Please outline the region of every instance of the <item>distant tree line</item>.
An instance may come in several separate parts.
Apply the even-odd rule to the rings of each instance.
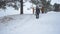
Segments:
[[[60,11],[60,4],[55,3],[54,6],[54,11]]]
[[[0,8],[6,9],[6,5],[10,6],[8,7],[12,6],[12,7],[16,9],[14,10],[19,10],[17,9],[21,8],[20,11],[21,9],[20,14],[23,14],[23,0],[0,0]],[[19,5],[20,7],[17,6],[17,2],[18,2],[21,4]],[[13,2],[14,4],[15,5],[12,4]]]
[[[0,1],[0,8],[2,8],[4,7],[7,8],[5,7],[7,4],[9,5],[7,6],[12,6],[13,8],[18,9],[18,6],[16,5],[16,1],[13,2],[14,1],[11,2],[10,3],[11,5],[8,4],[10,2],[7,1]],[[15,4],[13,6],[12,2]]]
[[[5,9],[7,8],[5,7],[6,5],[6,1],[0,1],[0,8]]]
[[[38,5],[43,4],[40,6],[44,8],[44,12],[46,13],[47,11],[51,10],[51,3],[50,5],[51,0],[46,1],[48,0],[31,0],[32,3],[36,5]]]

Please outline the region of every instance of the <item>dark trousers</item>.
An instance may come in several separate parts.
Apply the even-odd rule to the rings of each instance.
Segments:
[[[36,18],[38,19],[39,18],[39,14],[36,14]]]

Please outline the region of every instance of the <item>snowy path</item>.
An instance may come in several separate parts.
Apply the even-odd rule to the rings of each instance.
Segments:
[[[60,34],[60,13],[59,13],[51,12],[53,13],[41,14],[39,19],[35,19],[35,15],[20,15],[8,16],[14,18],[14,20],[12,20],[4,24],[2,23],[0,23],[0,34]]]

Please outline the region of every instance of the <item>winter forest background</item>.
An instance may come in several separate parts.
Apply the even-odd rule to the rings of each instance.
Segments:
[[[45,8],[44,7],[45,11],[44,9],[45,13],[49,11],[60,11],[60,0],[23,0],[23,13],[26,14],[33,14],[33,7],[35,11],[37,3],[39,6],[40,7],[44,6]],[[3,16],[9,14],[7,15],[20,14],[21,12],[21,0],[0,0],[0,15]]]

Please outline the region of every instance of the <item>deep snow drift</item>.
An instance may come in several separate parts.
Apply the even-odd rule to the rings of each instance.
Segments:
[[[23,15],[12,15],[12,16],[6,16],[10,18],[6,18],[6,17],[0,17],[0,21],[4,18],[5,20],[4,22],[1,23],[1,22],[0,22],[0,34],[60,34],[60,12],[48,12],[47,14],[40,14],[40,18],[38,19],[35,18],[35,15],[32,14],[23,14]],[[9,19],[11,19],[9,20]],[[7,21],[5,22],[5,21]]]

